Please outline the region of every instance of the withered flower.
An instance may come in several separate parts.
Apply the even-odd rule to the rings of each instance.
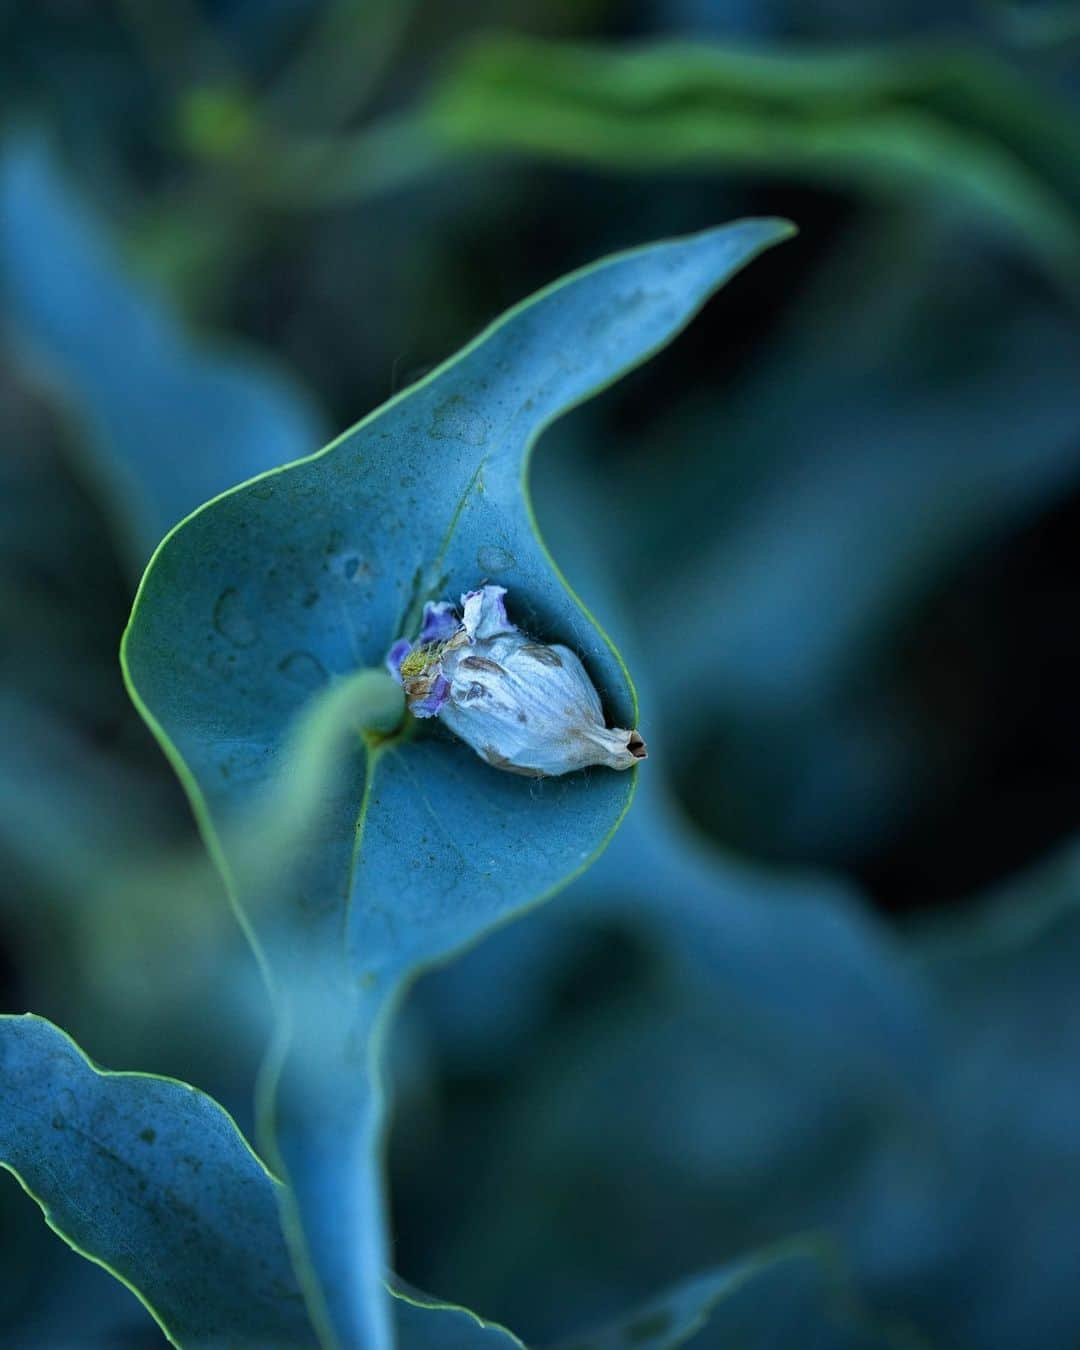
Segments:
[[[555,776],[597,764],[620,770],[630,768],[646,757],[645,743],[637,731],[606,727],[598,694],[578,657],[564,645],[539,643],[520,631],[507,617],[504,587],[489,585],[461,596],[461,618],[449,601],[426,605],[417,640],[399,639],[388,652],[387,667],[404,687],[411,712],[419,718],[438,717],[493,767],[533,777]]]

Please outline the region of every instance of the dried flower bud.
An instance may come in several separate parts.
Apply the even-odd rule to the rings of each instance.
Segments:
[[[447,601],[426,605],[421,628],[415,642],[399,638],[388,654],[387,667],[405,689],[410,710],[419,718],[437,716],[488,763],[511,772],[537,777],[554,776],[597,764],[625,770],[646,757],[645,743],[637,732],[605,727],[599,696],[579,658],[565,646],[540,644],[521,632],[508,620],[502,587],[486,585],[461,597],[461,618]]]

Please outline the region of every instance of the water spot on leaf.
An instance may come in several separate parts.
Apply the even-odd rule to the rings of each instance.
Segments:
[[[324,666],[312,653],[298,650],[290,653],[278,662],[278,669],[289,681],[307,689],[315,689],[326,683],[328,675]]]
[[[227,587],[219,596],[214,607],[213,620],[215,629],[225,638],[235,646],[245,648],[252,646],[257,642],[260,635],[258,626],[246,611],[239,593],[235,587]]]

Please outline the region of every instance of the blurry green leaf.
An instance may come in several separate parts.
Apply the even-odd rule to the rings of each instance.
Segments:
[[[544,426],[664,345],[735,270],[792,231],[783,221],[747,221],[690,238],[623,254],[574,275],[513,310],[456,357],[313,457],[210,502],[168,537],[147,569],[126,637],[123,658],[133,696],[182,776],[209,845],[229,878],[272,972],[282,1026],[262,1083],[262,1124],[267,1148],[288,1174],[296,1208],[287,1225],[315,1316],[352,1345],[386,1344],[385,1308],[377,1293],[385,1255],[376,1154],[382,1129],[377,1060],[383,1025],[409,977],[565,884],[602,848],[628,806],[633,780],[618,774],[574,775],[538,785],[493,770],[463,745],[439,734],[359,739],[345,782],[326,794],[318,844],[300,873],[281,879],[279,904],[249,890],[243,850],[230,828],[257,793],[293,770],[283,748],[291,723],[319,686],[365,666],[378,666],[396,635],[415,629],[424,599],[458,595],[488,576],[509,586],[512,614],[528,632],[567,642],[583,655],[615,721],[634,726],[633,695],[618,657],[568,592],[537,537],[522,482],[532,444]]]
[[[535,154],[635,173],[720,167],[834,182],[873,193],[894,192],[955,196],[1013,229],[1071,285],[1080,281],[1080,127],[1069,106],[986,58],[958,49],[902,47],[850,52],[767,52],[678,44],[623,50],[562,45],[500,36],[467,48],[428,108],[432,135],[459,147]]]
[[[209,350],[186,335],[159,299],[144,292],[122,268],[103,232],[61,174],[42,141],[32,137],[11,137],[0,160],[0,290],[14,335],[59,383],[89,428],[88,463],[91,476],[101,481],[135,565],[139,567],[170,526],[205,500],[244,479],[308,452],[323,439],[320,421],[298,389],[272,368],[248,355]]]
[[[183,145],[190,153],[210,159],[228,159],[252,147],[257,128],[254,103],[242,87],[227,84],[198,87],[189,91],[179,105],[177,133]]]
[[[274,114],[291,128],[298,124],[325,131],[356,115],[373,95],[400,47],[415,8],[414,0],[330,0],[316,9],[302,42],[294,46],[289,64],[277,74],[269,92]]]
[[[817,1350],[868,1350],[888,1344],[888,1336],[865,1325],[838,1275],[830,1268],[834,1258],[828,1247],[796,1242],[734,1263],[720,1270],[688,1278],[596,1333],[575,1336],[561,1344],[560,1350],[624,1350],[628,1345],[644,1350],[671,1350],[684,1345],[700,1350],[757,1350],[764,1347],[800,1346]]]

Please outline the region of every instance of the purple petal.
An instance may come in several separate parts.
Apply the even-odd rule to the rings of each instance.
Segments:
[[[455,634],[462,625],[453,606],[447,600],[434,603],[427,603],[424,607],[422,624],[417,641],[422,644],[446,640]]]
[[[386,667],[391,675],[396,679],[399,684],[403,683],[400,670],[402,662],[412,649],[412,644],[408,639],[400,638],[393,644],[388,653],[385,661]]]
[[[449,697],[450,691],[450,681],[440,674],[433,680],[428,693],[425,697],[410,704],[410,711],[418,718],[427,718],[436,716]]]
[[[508,633],[517,632],[516,626],[509,621],[504,600],[506,588],[493,585],[485,585],[479,590],[469,592],[462,595],[463,623],[471,640],[484,640]]]

